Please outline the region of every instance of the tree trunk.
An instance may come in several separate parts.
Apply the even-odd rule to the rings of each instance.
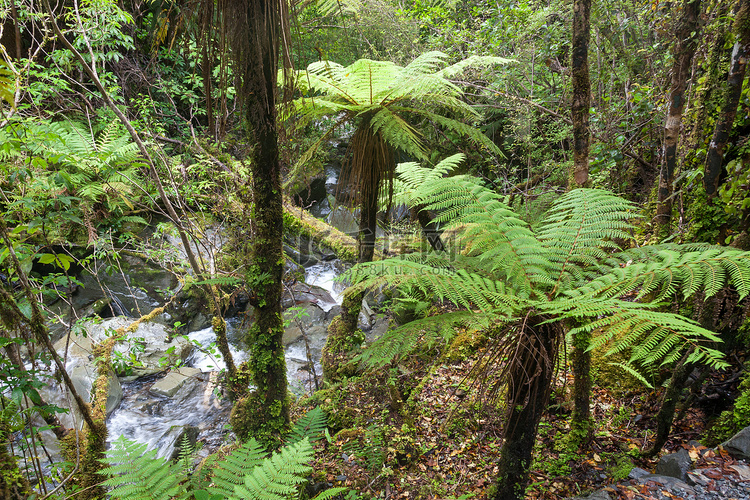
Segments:
[[[677,149],[685,100],[685,91],[698,38],[700,9],[700,0],[684,0],[682,14],[676,30],[676,40],[673,50],[674,58],[669,98],[669,108],[665,126],[663,160],[659,181],[656,221],[661,236],[666,236],[671,221],[673,180],[677,162]]]
[[[591,333],[582,331],[576,334],[573,340],[572,367],[574,378],[574,406],[571,427],[571,437],[580,445],[584,445],[590,441],[593,428],[590,413],[590,398],[592,387],[592,383],[590,371],[591,361],[591,353],[588,349],[590,345]]]
[[[573,97],[571,114],[572,116],[574,143],[573,148],[573,158],[574,162],[573,175],[576,187],[584,187],[588,185],[589,155],[590,132],[589,127],[589,113],[591,94],[588,60],[588,51],[590,32],[590,24],[589,19],[591,0],[574,0],[572,47],[572,77]]]
[[[686,382],[694,366],[694,363],[688,363],[687,360],[692,350],[685,353],[675,367],[664,395],[660,409],[656,417],[657,425],[657,430],[654,444],[651,449],[646,452],[643,456],[652,457],[659,453],[666,442],[669,436],[674,418],[676,408],[681,396]]]
[[[590,183],[588,178],[590,137],[589,114],[591,92],[588,62],[588,49],[590,34],[590,24],[589,19],[591,0],[574,0],[574,7],[572,53],[572,79],[573,91],[572,118],[574,139],[573,148],[574,170],[574,187],[588,187]],[[570,435],[580,444],[586,441],[591,429],[589,412],[591,387],[589,342],[590,335],[582,333],[576,336],[573,353],[574,399],[575,404],[572,421],[573,431]]]
[[[282,279],[284,256],[282,247],[283,225],[283,214],[280,161],[277,140],[276,107],[276,90],[280,36],[285,15],[285,3],[278,0],[251,0],[240,2],[220,2],[242,83],[241,96],[245,110],[246,133],[249,143],[254,145],[251,161],[251,182],[253,209],[251,222],[253,231],[252,264],[249,269],[248,282],[254,285],[256,313],[256,321],[247,335],[250,348],[250,372],[256,389],[248,396],[238,401],[233,409],[231,421],[237,435],[243,440],[253,437],[268,445],[277,445],[287,430],[290,422],[286,370],[282,338],[284,332],[281,311]]]
[[[441,238],[441,233],[438,229],[433,219],[428,212],[424,209],[424,205],[418,205],[413,208],[413,213],[420,225],[424,236],[434,251],[439,252],[445,251],[445,248]]]
[[[732,52],[729,74],[723,93],[723,99],[721,113],[716,123],[713,136],[708,150],[703,181],[706,193],[710,197],[715,196],[718,189],[725,150],[734,121],[736,116],[746,69],[747,60],[750,55],[750,0],[740,0],[738,12],[735,20],[734,29],[737,39]]]
[[[32,493],[31,487],[25,475],[20,472],[16,458],[8,450],[8,445],[11,435],[10,425],[4,417],[4,413],[0,412],[0,497],[6,500],[24,500],[30,497]]]
[[[554,373],[558,342],[563,333],[560,325],[556,323],[543,323],[546,318],[533,317],[528,319],[523,332],[520,336],[516,352],[510,356],[508,375],[508,417],[506,421],[505,440],[498,465],[499,471],[496,484],[490,495],[491,500],[519,500],[523,498],[539,422],[547,405]]]

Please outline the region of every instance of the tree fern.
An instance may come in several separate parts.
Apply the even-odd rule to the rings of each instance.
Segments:
[[[356,288],[364,289],[388,286],[418,290],[421,295],[449,301],[463,308],[509,321],[525,317],[532,311],[556,321],[574,317],[581,325],[579,329],[595,333],[594,346],[609,344],[610,353],[627,350],[631,355],[629,370],[646,369],[674,361],[689,346],[695,347],[691,360],[700,360],[714,366],[721,366],[721,355],[712,345],[719,341],[713,333],[678,315],[654,310],[661,303],[679,295],[686,298],[700,291],[709,297],[725,286],[735,287],[741,299],[750,294],[750,253],[721,247],[669,244],[621,250],[617,242],[632,245],[631,226],[637,217],[630,203],[604,190],[581,189],[569,192],[554,202],[541,226],[534,231],[505,204],[501,196],[484,187],[475,179],[464,176],[444,177],[440,175],[429,176],[420,166],[408,164],[401,168],[399,189],[412,205],[422,205],[438,214],[436,219],[459,232],[452,253],[413,255],[355,266],[348,274]],[[405,353],[413,347],[412,336],[399,341],[393,340],[387,352],[375,352],[373,359],[394,359],[401,348]],[[640,303],[621,299],[634,296]]]

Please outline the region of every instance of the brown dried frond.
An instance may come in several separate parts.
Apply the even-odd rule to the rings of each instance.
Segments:
[[[559,350],[564,340],[564,329],[559,322],[544,323],[548,318],[528,315],[523,321],[505,326],[495,334],[487,348],[478,358],[467,377],[471,380],[470,389],[474,389],[485,410],[495,405],[501,398],[505,399],[505,408],[508,415],[514,408],[532,406],[540,403],[546,406],[552,387],[551,381],[559,365]],[[510,433],[512,429],[505,427],[504,434]]]
[[[392,183],[395,170],[395,163],[394,152],[384,139],[380,132],[373,133],[369,126],[358,127],[352,138],[349,147],[348,176],[349,174],[348,184],[351,188],[350,195],[356,203],[361,203],[373,196],[377,196],[381,183],[386,183],[391,197],[393,188]]]

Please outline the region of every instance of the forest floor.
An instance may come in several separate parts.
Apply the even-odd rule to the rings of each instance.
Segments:
[[[327,409],[334,430],[340,430],[330,441],[319,443],[315,468],[318,482],[351,487],[366,498],[411,499],[487,498],[487,490],[495,481],[503,431],[502,406],[477,396],[493,394],[493,374],[485,372],[480,383],[471,383],[469,375],[479,359],[475,356],[469,360],[431,365],[423,360],[410,360],[407,367],[355,378],[313,397]],[[640,454],[649,447],[655,433],[660,391],[635,386],[612,389],[595,386],[592,398],[592,411],[595,424],[594,437],[587,447],[580,449],[569,445],[571,374],[563,370],[559,375],[550,408],[540,425],[527,495],[529,499],[542,500],[567,498],[609,486],[613,498],[647,498],[626,480],[633,466],[654,471],[657,460],[643,458]],[[672,451],[692,440],[700,440],[712,416],[729,406],[739,381],[738,371],[745,357],[744,353],[735,353],[735,367],[719,372],[712,372],[696,394],[697,400],[686,409],[675,426],[663,453]]]

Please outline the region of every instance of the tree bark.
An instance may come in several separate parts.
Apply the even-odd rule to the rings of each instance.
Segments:
[[[644,456],[652,457],[659,453],[664,445],[667,441],[670,433],[676,409],[686,382],[695,365],[687,362],[687,360],[692,351],[687,351],[677,364],[674,369],[668,385],[665,391],[661,406],[656,417],[657,425],[657,430],[654,444],[651,449],[644,453]]]
[[[252,243],[252,264],[249,269],[248,281],[255,287],[256,321],[247,335],[250,348],[250,371],[256,390],[236,403],[232,413],[232,423],[235,431],[242,440],[253,437],[268,445],[278,445],[290,423],[286,370],[282,338],[284,332],[281,311],[282,281],[284,257],[282,246],[283,226],[283,207],[276,113],[276,89],[280,40],[286,13],[284,0],[249,0],[240,2],[220,2],[242,83],[241,97],[245,110],[245,124],[248,141],[253,145],[250,185],[253,205],[251,227],[254,239]]]
[[[590,400],[592,387],[591,372],[591,354],[589,350],[591,338],[591,333],[581,331],[576,334],[573,340],[572,369],[574,377],[574,406],[571,427],[571,435],[580,445],[584,445],[590,440],[593,428],[590,413]]]
[[[669,108],[664,129],[665,129],[662,167],[659,180],[657,213],[656,222],[661,235],[666,235],[671,220],[673,183],[677,160],[677,150],[685,101],[685,92],[691,69],[693,55],[697,46],[699,27],[699,19],[701,7],[700,0],[684,0],[682,12],[676,31],[676,39],[673,50],[674,58],[669,98]]]
[[[703,182],[706,193],[709,197],[716,196],[719,184],[725,151],[736,115],[742,89],[748,57],[750,57],[750,0],[740,0],[738,12],[735,19],[734,29],[737,39],[732,52],[729,74],[723,92],[723,100],[721,113],[716,123],[713,136],[709,146],[705,167]]]
[[[588,50],[590,34],[590,25],[589,18],[590,14],[591,0],[574,0],[572,47],[572,77],[573,97],[571,113],[573,128],[574,143],[573,148],[573,176],[576,187],[584,187],[588,185],[590,132],[589,127],[589,113],[591,94],[588,60]]]
[[[544,318],[534,317],[528,319],[520,338],[516,352],[510,355],[508,375],[508,417],[506,421],[505,441],[501,450],[498,478],[490,496],[491,500],[523,500],[526,484],[539,422],[547,405],[554,373],[558,342],[562,335],[562,327],[557,323],[544,323]]]

